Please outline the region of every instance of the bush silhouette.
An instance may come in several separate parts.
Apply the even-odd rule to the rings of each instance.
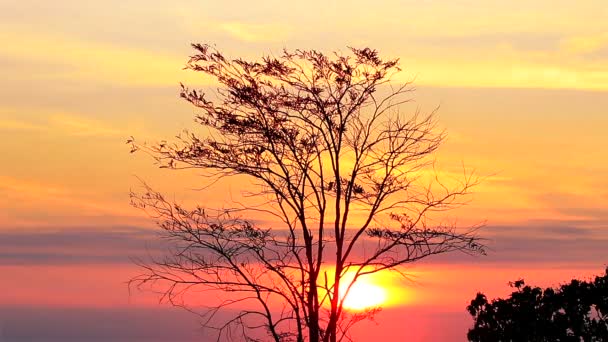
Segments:
[[[523,279],[510,283],[510,286],[516,289],[507,299],[500,298],[489,301],[483,293],[478,293],[466,310],[474,317],[474,327],[470,329],[467,336],[470,341],[604,341],[608,341],[608,267],[604,275],[595,277],[594,281],[583,281],[574,279],[556,289],[550,288],[543,289],[526,285]]]

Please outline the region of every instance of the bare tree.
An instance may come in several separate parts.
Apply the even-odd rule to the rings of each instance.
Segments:
[[[331,342],[349,339],[348,329],[355,323],[374,314],[376,309],[360,312],[348,312],[343,306],[346,294],[361,276],[385,270],[400,271],[402,266],[432,255],[455,251],[476,254],[485,252],[473,228],[464,230],[429,219],[429,213],[449,209],[461,204],[476,180],[465,172],[461,180],[450,187],[434,176],[431,182],[427,176],[432,157],[446,135],[437,129],[434,115],[405,114],[400,111],[412,90],[410,84],[395,85],[390,78],[400,70],[397,59],[382,60],[376,50],[350,48],[347,54],[326,55],[317,51],[284,51],[280,57],[264,57],[260,62],[228,58],[211,46],[195,44],[196,54],[190,58],[186,68],[213,77],[220,85],[211,96],[182,85],[181,96],[200,110],[195,120],[200,126],[198,133],[187,131],[179,135],[177,141],[148,145],[129,140],[134,152],[141,149],[153,156],[160,166],[172,169],[194,168],[204,172],[209,181],[242,174],[253,181],[259,191],[253,194],[266,202],[261,206],[240,208],[241,212],[214,210],[201,207],[188,209],[169,201],[147,186],[143,194],[132,193],[132,202],[158,219],[160,226],[177,248],[168,258],[144,264],[146,273],[132,281],[138,284],[163,283],[164,298],[177,305],[188,306],[182,296],[199,288],[217,290],[227,297],[204,313],[206,327],[217,328],[217,339]],[[253,211],[272,215],[282,221],[282,228],[261,228],[247,218]],[[227,320],[220,317],[222,313],[237,312]],[[354,276],[343,285],[347,271]]]

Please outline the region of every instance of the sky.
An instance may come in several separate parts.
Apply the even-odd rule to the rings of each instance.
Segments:
[[[493,297],[509,294],[508,281],[523,277],[530,283],[551,287],[572,278],[602,273],[608,262],[604,249],[608,241],[608,8],[603,1],[480,1],[300,1],[144,1],[0,0],[0,249],[0,341],[94,340],[191,341],[204,334],[189,314],[158,303],[153,294],[129,293],[126,282],[139,272],[132,259],[158,252],[153,221],[129,205],[128,193],[143,180],[163,192],[187,202],[227,201],[240,193],[233,187],[222,197],[196,190],[206,183],[198,174],[158,170],[145,155],[131,155],[125,141],[131,136],[150,141],[168,138],[193,125],[194,109],[179,98],[179,82],[195,86],[209,86],[209,81],[183,69],[193,42],[214,44],[228,56],[254,59],[288,49],[346,50],[347,46],[377,48],[384,57],[399,57],[403,71],[396,81],[414,80],[416,92],[408,110],[430,111],[439,106],[439,123],[448,133],[448,139],[436,156],[439,169],[449,175],[465,166],[483,178],[467,205],[448,214],[463,223],[486,223],[481,232],[490,247],[487,258],[450,255],[428,260],[410,269],[415,279],[392,284],[403,303],[386,308],[374,322],[361,324],[354,332],[363,340],[372,336],[391,341],[464,340],[471,321],[464,308],[479,290]]]

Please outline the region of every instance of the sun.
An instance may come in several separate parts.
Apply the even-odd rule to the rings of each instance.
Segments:
[[[356,281],[344,299],[343,306],[346,310],[358,311],[380,306],[387,301],[387,291],[382,287],[364,280]],[[346,285],[341,291],[343,294],[346,290]]]

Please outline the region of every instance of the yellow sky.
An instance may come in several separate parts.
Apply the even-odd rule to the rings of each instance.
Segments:
[[[3,227],[39,225],[112,224],[119,222],[140,222],[140,215],[128,207],[126,194],[140,176],[156,186],[192,200],[206,195],[187,191],[201,184],[195,177],[155,170],[148,158],[129,155],[124,142],[130,135],[152,140],[170,136],[192,125],[193,110],[177,98],[178,82],[203,86],[211,82],[181,69],[190,52],[189,42],[210,42],[233,56],[254,57],[288,48],[344,49],[347,45],[377,47],[385,56],[400,57],[404,68],[401,80],[416,79],[416,105],[427,111],[441,104],[440,121],[451,137],[437,158],[444,172],[457,172],[463,162],[485,178],[470,206],[454,213],[499,224],[544,220],[582,221],[605,225],[608,197],[604,175],[608,169],[604,127],[608,127],[608,8],[600,1],[449,1],[383,1],[370,8],[369,2],[244,2],[176,1],[169,9],[159,1],[126,1],[85,3],[63,0],[50,2],[5,0],[0,3],[0,87],[0,126],[3,167],[0,171],[0,191],[3,195],[0,223]]]

